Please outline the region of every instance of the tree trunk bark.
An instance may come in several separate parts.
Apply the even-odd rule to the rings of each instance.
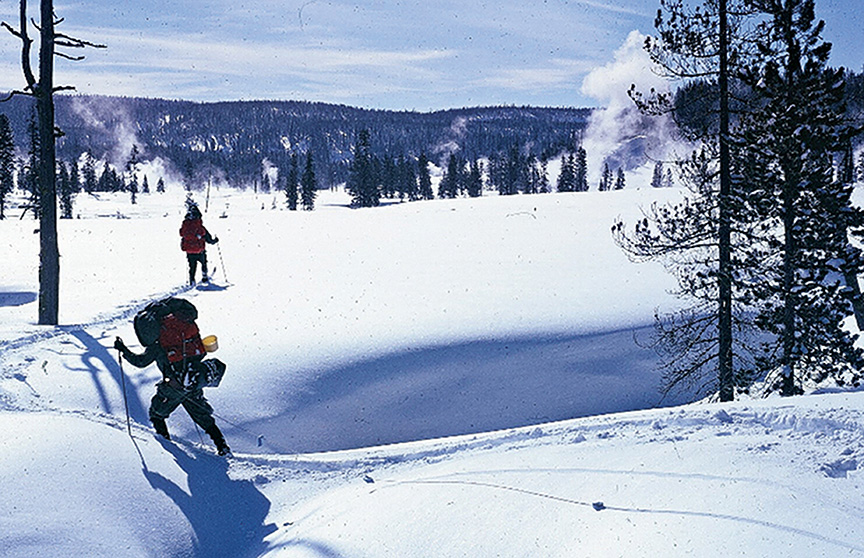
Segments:
[[[39,125],[40,145],[38,177],[40,192],[40,223],[39,312],[38,323],[42,325],[54,325],[58,324],[59,306],[59,278],[60,272],[57,227],[56,163],[53,88],[54,32],[53,0],[41,0],[41,17],[39,64],[39,81],[35,92]]]
[[[719,133],[720,167],[719,219],[718,236],[718,291],[719,295],[718,322],[718,371],[719,393],[721,401],[734,401],[733,343],[732,326],[732,280],[731,257],[731,220],[729,199],[731,195],[731,159],[729,145],[729,118],[728,57],[729,33],[727,15],[727,0],[720,0],[718,9],[720,34],[719,71],[718,83],[720,91],[720,128]]]

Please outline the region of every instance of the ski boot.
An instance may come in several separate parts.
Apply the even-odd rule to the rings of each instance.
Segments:
[[[167,427],[165,420],[161,418],[153,417],[151,421],[155,430],[157,434],[163,437],[167,440],[171,440]]]
[[[221,456],[230,455],[231,451],[225,440],[225,439],[218,426],[214,425],[205,431],[211,438],[216,446],[217,454]]]

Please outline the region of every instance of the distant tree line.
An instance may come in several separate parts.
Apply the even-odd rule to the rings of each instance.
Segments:
[[[399,155],[416,160],[422,152],[435,164],[445,164],[449,153],[456,150],[467,160],[478,160],[516,145],[531,145],[538,158],[547,159],[578,145],[592,110],[586,109],[514,107],[486,107],[448,110],[427,113],[369,110],[331,104],[288,101],[262,101],[209,103],[92,96],[56,96],[57,122],[65,134],[57,143],[59,157],[67,161],[77,160],[86,152],[98,160],[121,164],[126,153],[118,153],[118,145],[137,145],[143,160],[161,159],[171,164],[175,173],[198,189],[216,174],[235,186],[267,188],[260,177],[263,159],[282,170],[289,167],[292,154],[314,153],[318,180],[323,188],[346,182],[358,132],[369,130],[369,149],[375,157],[397,159]],[[32,101],[17,98],[3,106],[16,137],[25,138]]]

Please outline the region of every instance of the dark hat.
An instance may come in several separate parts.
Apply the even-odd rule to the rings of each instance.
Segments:
[[[196,204],[192,204],[188,207],[185,219],[196,219],[201,218],[202,214]]]

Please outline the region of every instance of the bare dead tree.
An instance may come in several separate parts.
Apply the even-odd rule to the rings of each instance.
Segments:
[[[21,65],[25,80],[25,87],[21,90],[12,91],[7,99],[15,95],[27,95],[35,98],[36,103],[40,144],[37,175],[40,193],[40,230],[39,309],[38,323],[42,325],[54,325],[58,324],[59,304],[59,281],[60,275],[57,222],[56,160],[55,141],[63,133],[55,126],[53,93],[65,90],[74,90],[73,86],[54,86],[54,58],[58,57],[70,60],[82,60],[84,56],[72,56],[56,49],[63,48],[80,49],[88,47],[101,48],[106,46],[75,38],[56,31],[56,26],[64,22],[54,14],[53,0],[40,0],[40,20],[28,22],[27,9],[27,0],[19,0],[19,22],[17,28],[5,22],[0,23],[7,30],[21,41]],[[31,63],[31,53],[34,40],[29,36],[28,25],[33,26],[39,33],[38,77],[34,72]]]

